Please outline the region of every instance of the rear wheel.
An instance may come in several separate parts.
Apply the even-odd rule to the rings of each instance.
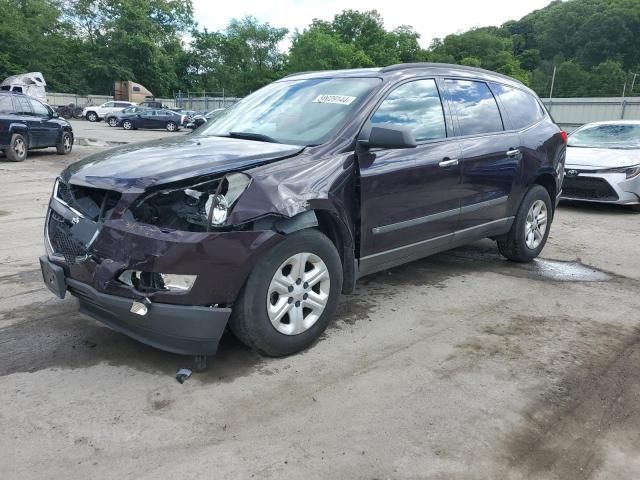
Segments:
[[[510,231],[503,237],[498,239],[497,243],[500,253],[510,260],[518,262],[528,262],[537,257],[545,246],[549,234],[553,211],[549,194],[545,188],[539,185],[533,185],[524,198],[519,208]]]
[[[248,346],[267,356],[286,356],[300,351],[311,345],[323,333],[334,314],[342,284],[342,272],[340,258],[332,242],[319,231],[310,229],[291,234],[263,258],[250,275],[244,288],[235,303],[229,325],[236,337]]]
[[[13,134],[11,138],[11,142],[9,148],[5,150],[5,155],[9,161],[20,162],[24,161],[27,157],[28,144],[24,136],[20,134]]]
[[[133,125],[131,121],[130,120],[126,120],[122,122],[122,125],[123,129],[128,130],[129,130],[133,129]]]
[[[92,111],[91,111],[86,114],[86,119],[90,122],[96,122],[98,119],[98,117],[96,113]]]
[[[168,121],[166,125],[166,130],[170,132],[174,132],[177,131],[178,127],[176,123],[172,121]]]
[[[56,149],[57,153],[61,155],[65,155],[71,153],[73,145],[73,135],[69,132],[64,132],[61,139],[60,143],[56,145]]]

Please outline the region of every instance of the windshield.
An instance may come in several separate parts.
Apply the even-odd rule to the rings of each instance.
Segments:
[[[382,81],[376,78],[319,78],[312,79],[281,81],[270,84],[223,111],[197,133],[206,136],[229,136],[297,145],[315,145],[323,143],[331,132],[344,123],[348,117],[370,94]]]
[[[587,126],[573,133],[569,139],[568,145],[572,147],[601,148],[607,148],[630,149],[640,148],[640,124],[603,124],[601,125]]]

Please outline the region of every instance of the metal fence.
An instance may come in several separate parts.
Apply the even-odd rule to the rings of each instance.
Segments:
[[[221,108],[226,108],[242,99],[238,97],[209,97],[177,96],[175,100],[176,106],[187,110],[193,110],[203,112],[207,112]]]
[[[568,131],[572,131],[584,124],[596,121],[615,120],[640,120],[640,98],[636,97],[623,98],[621,97],[606,97],[598,98],[595,97],[591,98],[565,98],[541,99],[555,120],[560,126]]]
[[[80,95],[65,93],[59,93],[47,92],[48,103],[53,106],[63,106],[72,104],[83,107],[89,105],[100,105],[106,102],[115,100],[113,96],[101,95]],[[155,98],[159,101],[172,108],[176,107],[176,101],[172,98]]]

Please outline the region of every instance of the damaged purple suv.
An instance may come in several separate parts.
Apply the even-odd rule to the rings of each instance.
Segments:
[[[190,135],[117,148],[68,166],[56,181],[45,224],[46,255],[40,259],[46,285],[62,299],[67,291],[79,299],[80,311],[142,342],[172,352],[202,356],[214,354],[226,326],[244,343],[266,355],[279,356],[295,353],[314,343],[331,321],[340,293],[351,293],[359,277],[484,238],[494,238],[502,254],[513,261],[530,261],[540,253],[547,239],[562,181],[566,136],[556,125],[533,92],[512,78],[478,69],[443,64],[406,64],[383,68],[295,74],[263,87]]]

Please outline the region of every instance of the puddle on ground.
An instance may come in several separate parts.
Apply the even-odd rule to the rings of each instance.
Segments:
[[[537,259],[530,264],[530,274],[541,277],[545,279],[556,281],[579,282],[601,282],[611,280],[611,276],[601,271],[585,265],[579,262],[570,262],[553,260]]]

